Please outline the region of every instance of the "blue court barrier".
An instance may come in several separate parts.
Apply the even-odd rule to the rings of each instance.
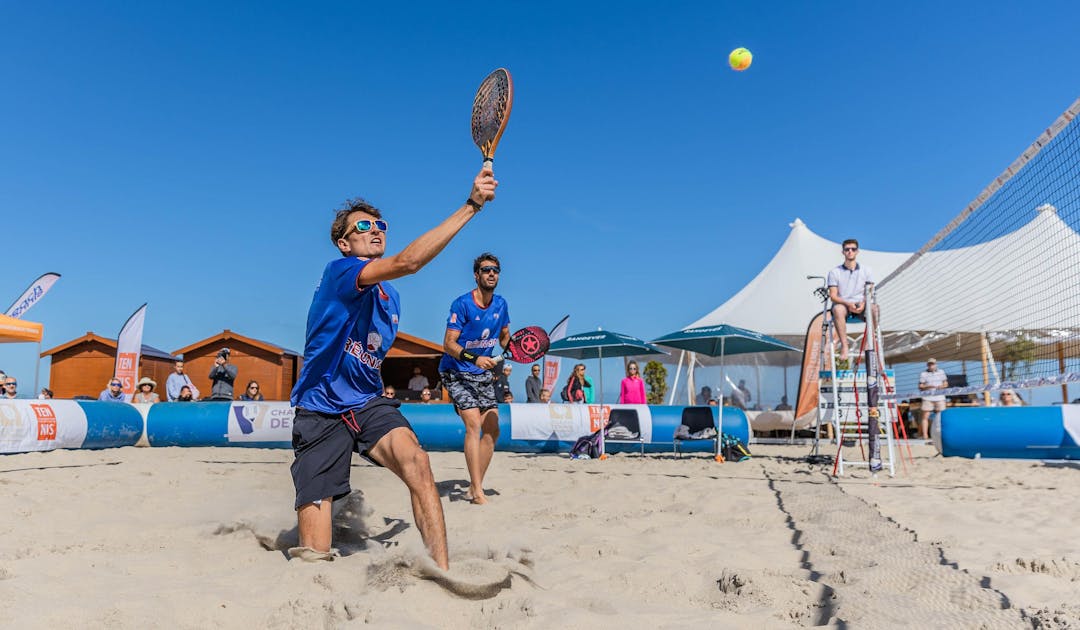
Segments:
[[[940,425],[940,450],[944,456],[1033,459],[1080,459],[1080,404],[1040,407],[956,407],[944,409]]]
[[[0,401],[0,453],[16,453],[62,449],[100,449],[135,445],[143,432],[144,422],[139,410],[130,404],[92,401],[54,400],[29,400],[13,399]]]
[[[500,451],[530,453],[567,451],[578,437],[591,433],[612,410],[621,410],[620,418],[636,418],[638,431],[645,439],[645,452],[664,452],[672,450],[672,438],[682,419],[683,407],[635,405],[504,404],[499,406],[500,437],[496,447]],[[161,403],[150,406],[146,421],[146,438],[151,446],[231,446],[265,448],[291,448],[291,432],[294,410],[285,402],[238,402]],[[461,451],[464,439],[464,426],[450,404],[406,404],[401,407],[425,449],[437,451]],[[740,409],[725,407],[723,415],[723,431],[748,444],[751,430],[745,414]],[[712,442],[686,442],[681,450],[688,452],[709,452],[712,448]],[[631,452],[641,449],[638,444],[608,444],[608,452]],[[715,420],[718,408],[709,407]]]

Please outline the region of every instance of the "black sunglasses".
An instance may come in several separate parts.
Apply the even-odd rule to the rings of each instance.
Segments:
[[[501,269],[497,266],[483,266],[479,268],[479,273],[490,273],[501,274]]]

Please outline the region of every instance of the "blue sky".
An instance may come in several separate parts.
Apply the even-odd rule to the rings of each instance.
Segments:
[[[27,318],[45,323],[45,349],[91,331],[113,337],[134,308],[149,302],[144,342],[170,351],[227,328],[301,351],[311,292],[324,264],[336,256],[327,234],[333,210],[346,197],[361,195],[382,208],[391,224],[390,251],[398,250],[463,202],[481,159],[469,136],[468,117],[474,89],[489,70],[505,65],[515,76],[515,111],[496,158],[499,196],[427,269],[395,284],[403,295],[402,331],[438,341],[449,302],[472,286],[471,259],[489,249],[503,259],[502,285],[515,324],[551,325],[569,313],[572,333],[600,326],[650,339],[684,326],[729,298],[774,255],[795,216],[834,241],[854,234],[870,250],[916,250],[956,214],[1077,97],[1080,5],[1074,2],[1008,3],[673,2],[629,3],[397,3],[40,2],[0,5],[0,193],[6,269],[0,290],[11,301],[40,273],[56,270],[64,277]],[[31,383],[36,347],[0,347],[0,367]],[[739,45],[754,51],[754,66],[741,74],[726,68],[727,53]]]

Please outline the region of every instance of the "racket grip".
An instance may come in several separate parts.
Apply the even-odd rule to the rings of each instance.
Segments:
[[[482,169],[485,169],[493,171],[493,158],[485,158],[482,165]]]

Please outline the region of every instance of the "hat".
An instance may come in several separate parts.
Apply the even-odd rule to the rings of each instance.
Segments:
[[[142,385],[147,384],[151,385],[152,389],[156,387],[156,382],[149,377],[145,376],[138,381],[137,385],[140,389]]]
[[[933,363],[931,364],[936,364],[937,362],[938,361],[934,358],[929,358],[927,361],[928,364]]]

